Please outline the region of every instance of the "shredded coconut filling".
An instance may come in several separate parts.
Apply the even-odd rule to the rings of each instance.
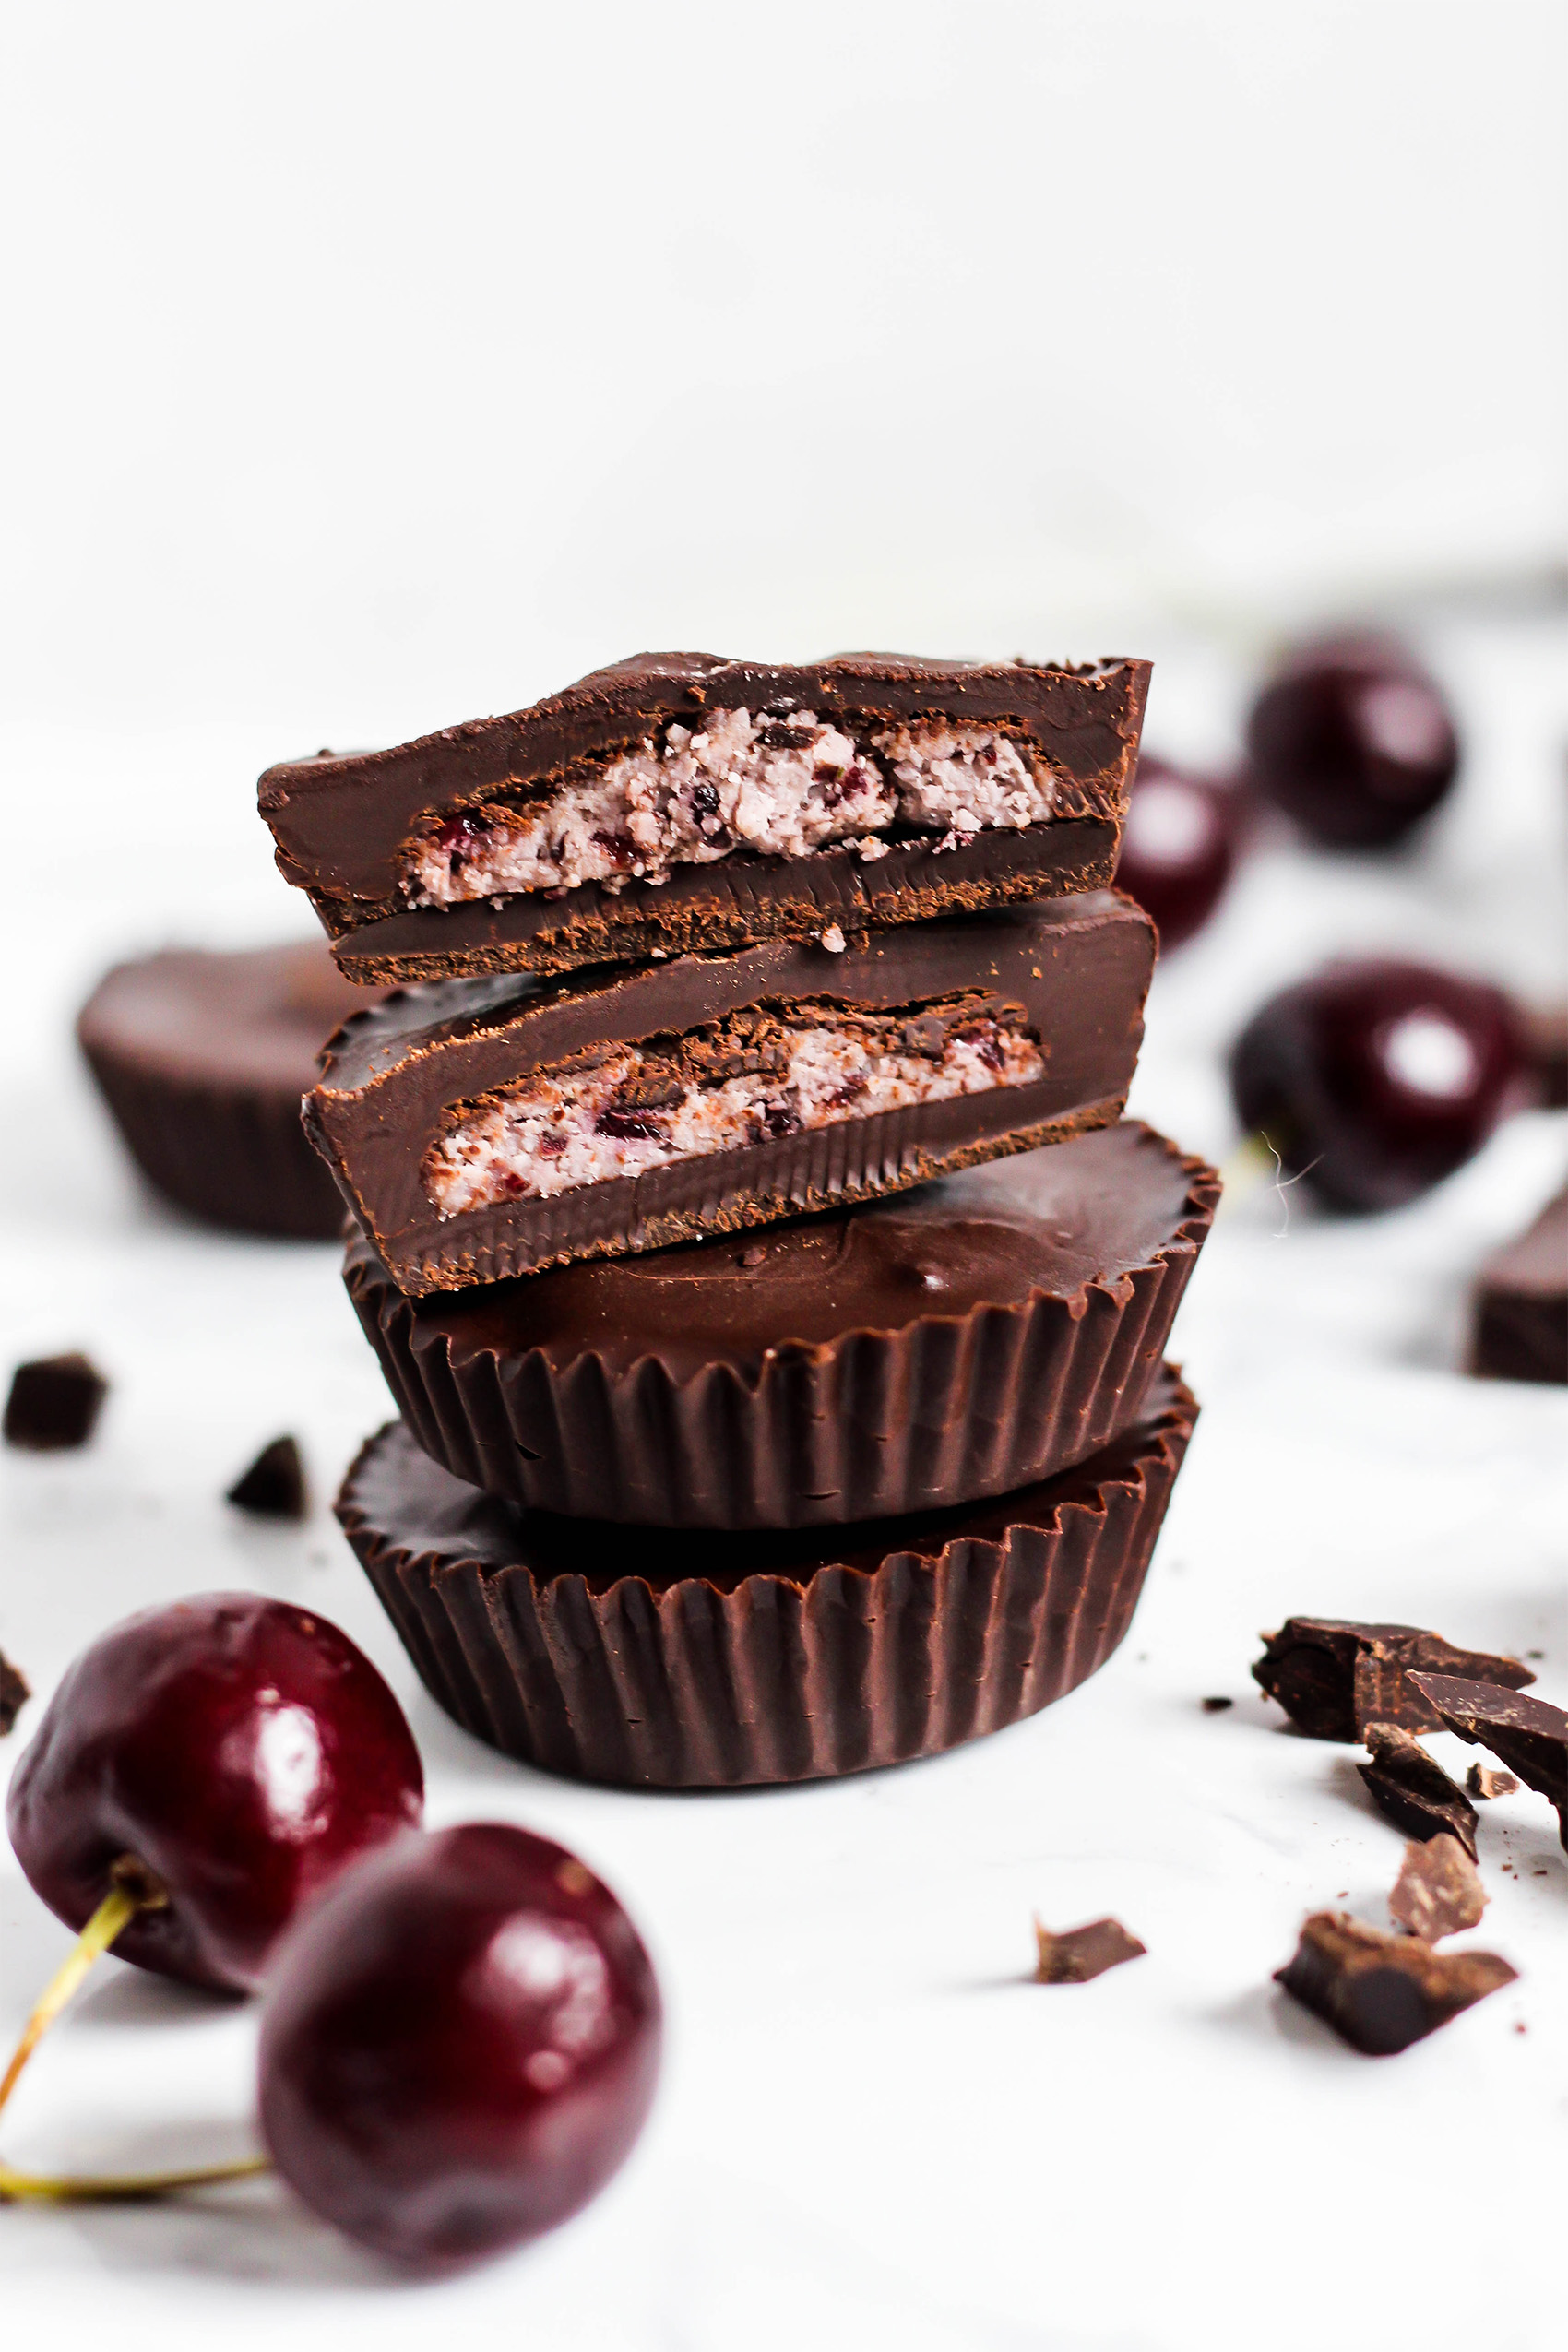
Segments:
[[[1048,765],[1026,746],[989,727],[931,721],[881,731],[862,749],[840,729],[803,709],[777,719],[736,709],[715,712],[700,733],[671,722],[659,745],[651,737],[594,776],[567,785],[538,807],[494,804],[451,817],[413,844],[406,855],[404,890],[414,905],[445,905],[600,883],[617,893],[632,879],[661,884],[676,865],[715,862],[738,849],[795,858],[837,841],[851,842],[867,862],[888,854],[881,832],[894,824],[939,834],[945,848],[983,828],[1021,828],[1049,814],[1055,780]]]
[[[543,1075],[460,1114],[426,1154],[422,1172],[427,1194],[444,1218],[494,1203],[552,1196],[576,1187],[918,1104],[1034,1082],[1044,1075],[1044,1058],[1033,1039],[983,1016],[950,1032],[937,1054],[885,1050],[874,1034],[821,1026],[792,1028],[774,1068],[669,1087],[658,1104],[625,1100],[649,1059],[636,1046],[619,1047],[588,1071],[557,1076]]]

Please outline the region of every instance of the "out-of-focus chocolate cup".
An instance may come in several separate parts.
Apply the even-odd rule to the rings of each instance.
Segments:
[[[1125,1635],[1198,1408],[1173,1371],[1164,1369],[1137,1426],[1077,1468],[981,1507],[811,1535],[721,1536],[599,1526],[524,1512],[452,1479],[396,1422],[367,1442],[336,1503],[340,1522],[431,1695],[465,1728],[500,1750],[549,1771],[622,1786],[731,1788],[838,1775],[936,1753],[1036,1713],[1093,1674]]]
[[[337,1186],[303,1134],[300,1098],[315,1081],[317,1051],[341,1021],[386,993],[345,981],[324,944],[313,942],[248,952],[169,951],[116,967],[100,982],[77,1019],[77,1039],[127,1148],[150,1184],[168,1199],[209,1223],[232,1229],[296,1239],[330,1240],[342,1231],[343,1208]]]
[[[534,1509],[634,1525],[741,1529],[835,1525],[950,1507],[1031,1484],[1095,1452],[1137,1418],[1218,1198],[1216,1173],[1133,1122],[939,1182],[885,1203],[636,1258],[584,1263],[504,1284],[411,1300],[398,1290],[362,1235],[350,1241],[344,1273],[350,1293],[411,1434],[453,1476]]]

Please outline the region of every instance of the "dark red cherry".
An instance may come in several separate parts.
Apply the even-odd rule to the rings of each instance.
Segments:
[[[1386,1209],[1416,1197],[1466,1162],[1528,1089],[1515,1010],[1503,992],[1486,983],[1407,962],[1364,961],[1335,964],[1266,1001],[1232,1049],[1230,1074],[1237,1111],[1246,1128],[1265,1137],[1289,1174],[1301,1174],[1326,1203],[1349,1211]]]
[[[1157,925],[1162,955],[1183,943],[1206,924],[1224,891],[1235,861],[1238,834],[1236,802],[1225,790],[1146,754],[1138,760],[1125,820],[1116,885],[1136,900]]]
[[[240,1592],[203,1595],[132,1616],[97,1640],[66,1671],[10,1782],[7,1825],[20,1865],[41,1898],[72,1929],[82,1928],[117,1879],[167,1896],[161,1906],[139,1910],[114,1940],[115,1955],[185,1981],[241,1991],[257,1989],[276,1940],[302,1905],[350,1859],[422,1818],[422,1774],[417,1749],[394,1695],[374,1666],[336,1626],[300,1607]]]
[[[1356,849],[1385,847],[1399,839],[1443,801],[1457,771],[1460,749],[1452,719],[1438,687],[1402,646],[1376,636],[1341,636],[1304,645],[1287,657],[1262,689],[1248,726],[1250,777],[1255,790],[1288,813],[1313,838],[1329,847]]]
[[[281,1946],[264,2011],[259,2057],[262,2133],[278,2169],[318,2215],[379,2253],[424,2269],[471,2263],[552,2228],[585,2204],[615,2171],[634,2144],[651,2103],[659,2061],[660,2004],[651,1965],[629,1918],[607,1888],[561,1846],[506,1824],[471,1824],[403,1842],[350,1871]]]

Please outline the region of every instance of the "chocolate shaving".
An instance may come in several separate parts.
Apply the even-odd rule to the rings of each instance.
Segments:
[[[0,1650],[0,1738],[7,1736],[12,1730],[20,1709],[32,1693],[25,1677]]]
[[[74,1352],[19,1364],[15,1372],[4,1415],[3,1431],[6,1442],[30,1451],[55,1451],[79,1447],[91,1436],[109,1385],[84,1353]]]
[[[1524,1663],[1507,1657],[1461,1650],[1429,1630],[1404,1625],[1293,1617],[1277,1633],[1264,1635],[1265,1653],[1251,1669],[1254,1679],[1281,1705],[1298,1728],[1315,1738],[1363,1742],[1367,1725],[1377,1722],[1414,1731],[1441,1728],[1439,1717],[1410,1680],[1417,1671],[1467,1675],[1516,1689],[1536,1680]]]
[[[1414,1678],[1425,1703],[1434,1708],[1443,1726],[1471,1744],[1485,1746],[1530,1787],[1548,1798],[1559,1814],[1561,1841],[1568,1850],[1568,1712],[1492,1682],[1439,1674],[1421,1674]]]
[[[1442,1954],[1418,1937],[1384,1934],[1346,1915],[1323,1912],[1307,1918],[1296,1954],[1276,1978],[1292,1996],[1325,2021],[1351,2046],[1368,2055],[1392,2054],[1410,2046],[1516,1977],[1517,1972],[1501,1956],[1478,1951]]]
[[[1473,1859],[1455,1837],[1443,1832],[1425,1842],[1410,1842],[1388,1902],[1391,1916],[1413,1936],[1431,1943],[1479,1923],[1488,1900]]]
[[[1520,1784],[1515,1776],[1504,1770],[1491,1768],[1476,1760],[1471,1763],[1466,1776],[1466,1788],[1472,1797],[1486,1800],[1515,1793]]]
[[[1038,1949],[1036,1981],[1047,1984],[1064,1984],[1087,1982],[1113,1967],[1146,1954],[1146,1947],[1113,1918],[1105,1918],[1071,1930],[1054,1934],[1035,1920]]]
[[[308,1491],[298,1444],[292,1435],[283,1435],[270,1442],[228,1491],[226,1501],[253,1515],[295,1521],[303,1519],[308,1514]]]
[[[1455,1838],[1471,1859],[1476,1857],[1478,1815],[1468,1798],[1415,1737],[1393,1725],[1378,1723],[1367,1726],[1364,1737],[1372,1760],[1357,1767],[1376,1804],[1408,1836],[1424,1841],[1444,1833]]]

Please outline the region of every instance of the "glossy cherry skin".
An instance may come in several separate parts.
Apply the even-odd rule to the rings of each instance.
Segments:
[[[470,2263],[552,2228],[587,2203],[618,2168],[637,2136],[653,2097],[660,2048],[660,2001],[648,1956],[619,1901],[576,1859],[556,1844],[509,1825],[483,1823],[404,1841],[349,1872],[281,1947],[265,2007],[259,2056],[262,2133],[278,2169],[318,2215],[378,2253],[423,2270]]]
[[[1209,919],[1230,877],[1236,857],[1238,830],[1236,801],[1222,788],[1146,754],[1139,759],[1130,796],[1115,883],[1142,907],[1158,926],[1160,953],[1167,954],[1198,932]]]
[[[1284,810],[1315,840],[1330,848],[1384,848],[1400,839],[1444,798],[1457,772],[1460,747],[1451,716],[1436,685],[1404,647],[1391,639],[1346,636],[1305,645],[1288,657],[1265,684],[1252,711],[1248,728],[1249,773],[1254,790]]]
[[[67,1669],[10,1782],[9,1835],[23,1870],[41,1898],[73,1930],[86,1924],[126,1859],[168,1894],[165,1907],[140,1910],[114,1941],[115,1955],[188,1982],[239,1991],[257,1990],[277,1939],[309,1896],[363,1850],[418,1825],[422,1816],[422,1773],[418,1752],[394,1694],[373,1665],[338,1628],[303,1608],[244,1593],[206,1594],[132,1616],[102,1635]]]
[[[1230,1072],[1236,1109],[1246,1128],[1265,1137],[1290,1175],[1301,1174],[1325,1203],[1348,1211],[1384,1210],[1410,1201],[1452,1172],[1477,1151],[1504,1114],[1526,1097],[1528,1083],[1515,1008],[1504,992],[1484,982],[1406,962],[1366,961],[1335,964],[1266,1001],[1232,1049]]]

